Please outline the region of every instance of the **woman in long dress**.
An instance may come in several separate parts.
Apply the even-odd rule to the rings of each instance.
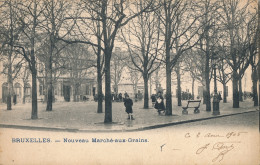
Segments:
[[[161,112],[161,111],[165,111],[164,99],[160,91],[157,96],[154,108],[157,109],[158,114],[162,113]]]

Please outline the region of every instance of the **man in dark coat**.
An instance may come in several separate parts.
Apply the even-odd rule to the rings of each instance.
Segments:
[[[128,119],[132,119],[133,120],[134,119],[132,114],[133,112],[132,108],[133,104],[133,102],[131,98],[130,100],[128,93],[126,96],[125,94],[124,105],[126,108],[126,112],[128,115]]]

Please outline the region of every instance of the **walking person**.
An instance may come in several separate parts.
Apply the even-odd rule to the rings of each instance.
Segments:
[[[126,109],[127,110],[125,110],[128,115],[128,116],[127,120],[128,119],[134,120],[133,116],[133,112],[132,105],[133,107],[133,102],[131,98],[130,99],[128,94],[126,94],[125,97],[124,101],[124,105]]]
[[[157,109],[158,114],[160,115],[161,113],[161,111],[165,111],[164,99],[161,92],[158,92],[158,93],[154,107],[156,109]]]

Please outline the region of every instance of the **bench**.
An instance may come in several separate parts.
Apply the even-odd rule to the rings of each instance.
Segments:
[[[189,100],[187,104],[187,106],[181,108],[183,108],[182,114],[188,114],[188,113],[187,109],[190,108],[194,108],[194,113],[200,113],[199,107],[200,107],[201,100]]]
[[[37,98],[37,102],[42,102],[45,101],[41,98]]]

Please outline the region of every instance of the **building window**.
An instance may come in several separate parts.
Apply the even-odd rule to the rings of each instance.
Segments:
[[[27,83],[25,86],[25,96],[30,96],[31,94],[31,88],[30,84]]]
[[[90,86],[88,85],[86,85],[86,95],[90,95]]]
[[[21,96],[21,87],[20,83],[15,83],[14,87],[14,91],[18,98],[19,97]]]

